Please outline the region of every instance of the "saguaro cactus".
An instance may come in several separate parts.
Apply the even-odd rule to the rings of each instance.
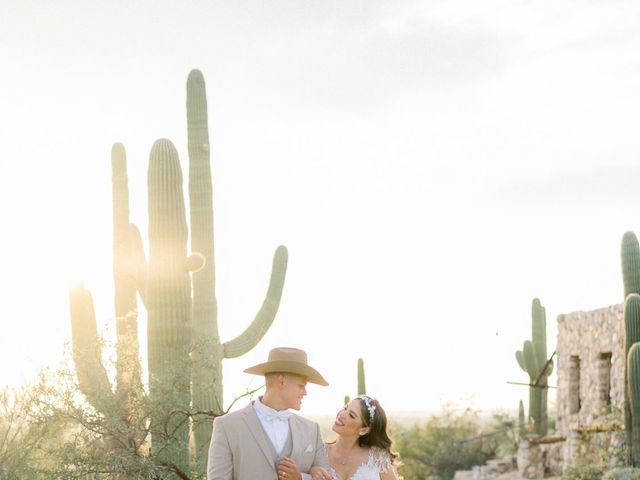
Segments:
[[[637,438],[640,432],[634,432],[638,425],[634,420],[634,409],[638,408],[639,402],[632,402],[630,387],[632,379],[630,375],[630,361],[629,356],[631,348],[635,343],[640,341],[640,295],[640,248],[636,235],[628,230],[623,236],[621,244],[621,262],[623,278],[624,292],[625,349],[625,400],[624,405],[626,438],[627,442],[627,460],[629,464],[637,465],[640,458],[635,452],[640,448]]]
[[[632,402],[630,387],[632,381],[631,377],[629,358],[630,352],[633,346],[640,341],[640,295],[631,292],[626,298],[624,305],[625,337],[625,358],[627,359],[625,371],[625,428],[628,447],[628,462],[635,465],[640,457],[634,457],[633,452],[640,448],[640,444],[636,444],[636,437],[640,432],[634,432],[637,424],[633,419],[634,418],[633,405],[637,408],[640,404],[637,402]],[[638,381],[637,377],[634,381]],[[640,413],[635,415],[640,416]]]
[[[548,429],[547,422],[547,399],[548,377],[552,372],[553,364],[547,360],[546,335],[546,315],[545,310],[538,299],[534,298],[532,304],[532,340],[524,342],[523,349],[516,352],[516,358],[520,366],[529,376],[529,418],[533,419],[535,432],[540,435],[546,435]]]
[[[222,360],[242,355],[254,347],[270,327],[278,310],[283,288],[288,258],[286,247],[279,245],[274,255],[271,277],[266,296],[254,320],[242,334],[223,344],[218,335],[215,289],[212,188],[209,148],[206,95],[203,75],[195,69],[189,75],[187,83],[187,110],[189,157],[189,190],[191,222],[191,250],[199,254],[186,257],[188,231],[182,187],[182,172],[175,147],[167,140],[158,140],[151,150],[148,173],[149,205],[149,239],[150,257],[147,265],[138,228],[129,223],[128,188],[124,147],[117,143],[112,150],[114,226],[114,273],[118,343],[117,390],[114,396],[101,357],[91,294],[80,286],[70,291],[74,358],[80,385],[88,400],[102,411],[115,408],[124,420],[130,416],[121,405],[129,403],[142,393],[139,364],[131,363],[138,355],[136,291],[140,295],[148,311],[148,354],[150,399],[155,408],[151,419],[152,451],[162,462],[185,470],[188,463],[188,423],[184,414],[204,412],[218,414],[223,412],[222,381]],[[196,471],[202,476],[206,468],[206,456],[211,434],[211,418],[194,415],[193,426],[196,450]],[[190,280],[189,271],[195,271]]]
[[[525,420],[524,405],[521,399],[518,406],[518,436],[520,440],[525,438],[527,431],[527,426]]]
[[[147,291],[149,391],[154,410],[151,422],[152,448],[159,457],[170,461],[186,472],[188,468],[188,444],[189,426],[183,415],[172,415],[173,411],[188,412],[190,405],[190,364],[189,353],[191,341],[191,292],[186,245],[188,234],[182,184],[182,173],[176,149],[169,140],[162,139],[155,142],[150,153],[148,172],[149,252],[148,287]]]
[[[366,395],[366,387],[365,378],[364,363],[362,358],[358,358],[357,365],[357,381],[358,379],[357,387],[357,391],[358,395]]]
[[[122,421],[129,422],[135,414],[136,402],[142,396],[137,329],[137,311],[136,290],[144,298],[146,289],[143,281],[146,274],[144,255],[140,235],[135,225],[129,223],[128,184],[126,168],[126,154],[123,146],[117,142],[112,149],[113,249],[113,268],[115,299],[115,312],[117,343],[116,380],[115,397],[102,361],[100,345],[91,293],[81,286],[73,287],[70,292],[73,356],[80,388],[92,405],[105,416],[119,416]]]
[[[203,269],[193,275],[193,319],[194,337],[193,356],[194,360],[192,381],[193,405],[194,410],[221,412],[223,404],[222,375],[222,359],[241,356],[253,348],[265,334],[272,323],[279,307],[287,268],[288,254],[285,246],[279,246],[274,253],[271,277],[265,299],[253,321],[244,332],[232,340],[222,343],[218,333],[215,282],[212,189],[206,91],[203,75],[199,70],[191,70],[187,82],[187,109],[189,168],[189,188],[191,219],[191,250],[201,252],[207,259]],[[209,418],[195,419],[194,426],[197,468],[201,472],[206,468],[207,452],[211,435],[211,422]]]
[[[266,297],[261,308],[248,328],[238,337],[225,343],[220,340],[217,324],[217,303],[215,293],[215,274],[213,220],[212,189],[205,81],[200,71],[191,70],[187,82],[187,105],[188,145],[190,166],[189,187],[191,222],[191,250],[201,252],[206,258],[205,267],[193,276],[193,328],[194,334],[192,388],[193,400],[192,405],[195,411],[211,411],[219,413],[223,410],[222,369],[222,360],[242,355],[254,347],[264,335],[272,323],[279,307],[286,271],[288,255],[285,247],[279,246],[274,255],[271,278]],[[198,470],[203,472],[206,466],[207,451],[211,435],[211,422],[209,418],[194,419],[194,432]]]

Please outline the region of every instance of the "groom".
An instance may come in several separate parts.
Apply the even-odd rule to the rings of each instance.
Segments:
[[[307,382],[327,386],[327,382],[317,371],[308,365],[306,352],[298,349],[282,347],[270,350],[268,361],[243,370],[247,373],[265,376],[266,388],[265,394],[241,410],[214,419],[213,433],[209,450],[207,479],[212,480],[307,480],[311,479],[310,471],[312,467],[330,468],[318,424],[293,413],[287,409],[299,410],[306,391]]]

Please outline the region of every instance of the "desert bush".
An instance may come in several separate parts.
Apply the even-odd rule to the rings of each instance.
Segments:
[[[578,464],[566,466],[563,470],[561,480],[600,480],[603,474],[602,469],[596,465],[579,463],[581,464]]]
[[[618,467],[605,472],[602,478],[604,480],[640,480],[640,468],[628,467]]]
[[[631,469],[623,468],[625,455],[624,439],[624,432],[617,431],[583,434],[579,446],[574,456],[572,463],[564,466],[561,477],[562,480],[596,480],[603,479],[606,472],[610,471],[612,475],[627,475]],[[614,476],[610,479],[635,478],[637,477]]]
[[[490,421],[482,420],[478,412],[468,409],[458,414],[450,406],[446,406],[441,414],[433,416],[421,426],[417,425],[395,434],[396,440],[395,446],[399,453],[402,464],[400,471],[405,480],[421,480],[427,477],[436,477],[447,480],[452,478],[457,470],[465,470],[475,465],[485,464],[487,460],[501,456],[504,452],[515,448],[515,430],[517,422],[502,413],[493,417]]]
[[[14,391],[0,391],[0,480],[165,480],[203,480],[204,476],[194,470],[183,471],[164,460],[161,451],[151,446],[149,425],[152,413],[160,410],[170,412],[171,418],[166,419],[164,432],[159,433],[169,438],[176,432],[176,424],[190,424],[194,418],[214,419],[214,413],[171,408],[175,404],[170,389],[161,399],[163,405],[152,402],[148,395],[137,397],[126,411],[135,413],[134,417],[122,418],[120,405],[113,405],[98,412],[81,394],[68,352],[62,366],[55,371],[44,371],[34,385]],[[235,401],[254,392],[247,392],[236,397]],[[102,407],[110,405],[105,401]]]

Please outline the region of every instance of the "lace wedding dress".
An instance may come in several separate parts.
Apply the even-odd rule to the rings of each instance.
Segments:
[[[373,446],[369,451],[368,458],[360,465],[352,476],[347,479],[341,479],[333,468],[331,470],[333,480],[379,480],[381,473],[385,473],[389,471],[393,468],[390,456],[387,452]]]

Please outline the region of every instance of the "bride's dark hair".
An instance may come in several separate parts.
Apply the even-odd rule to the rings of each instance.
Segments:
[[[361,407],[361,416],[364,426],[369,428],[369,432],[358,437],[358,445],[362,447],[377,447],[387,452],[392,461],[397,457],[397,453],[391,451],[392,441],[387,433],[387,418],[385,413],[378,400],[365,395],[355,397],[359,400]]]

